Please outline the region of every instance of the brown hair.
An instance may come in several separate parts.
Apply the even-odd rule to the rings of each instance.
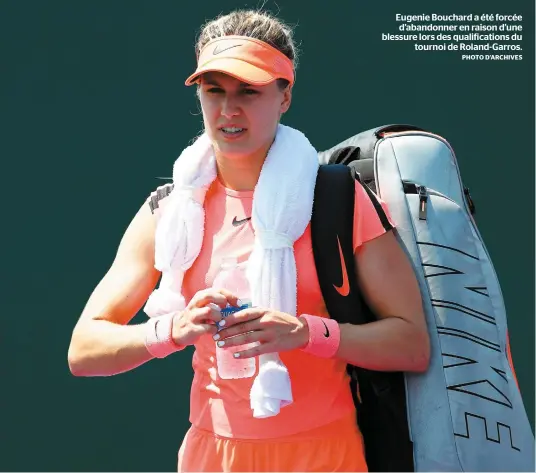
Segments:
[[[294,64],[295,71],[297,67],[297,59],[298,51],[293,39],[293,33],[292,28],[280,20],[268,13],[254,10],[237,10],[228,14],[222,15],[202,26],[196,45],[196,55],[198,56],[203,47],[211,40],[219,37],[233,35],[245,36],[257,39],[266,43],[277,49],[291,60]],[[278,79],[277,81],[280,88],[283,89],[288,85],[288,81],[284,79]]]

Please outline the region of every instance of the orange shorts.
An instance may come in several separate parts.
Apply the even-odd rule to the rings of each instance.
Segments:
[[[334,472],[367,472],[362,437],[356,424],[355,413],[325,426],[306,432],[276,439],[246,440],[220,437],[211,432],[199,429],[192,426],[187,433],[178,454],[178,472],[288,472],[292,471],[307,472],[313,471]]]

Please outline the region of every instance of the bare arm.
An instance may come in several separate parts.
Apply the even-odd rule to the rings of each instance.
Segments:
[[[68,361],[71,372],[77,376],[110,376],[134,369],[153,358],[145,347],[146,323],[135,325],[127,325],[146,301],[157,283],[161,273],[154,268],[154,239],[156,224],[148,205],[144,203],[128,227],[123,237],[111,268],[93,291],[74,329],[68,354]],[[216,322],[221,319],[221,313],[210,305],[215,304],[223,308],[229,303],[236,304],[238,299],[227,291],[209,288],[197,292],[184,310],[176,312],[173,316],[172,339],[179,346],[193,345],[200,336],[217,333]]]
[[[410,371],[421,372],[427,370],[430,353],[429,338],[418,283],[411,264],[392,231],[363,244],[356,253],[357,275],[364,297],[380,320],[368,324],[360,325],[341,324],[341,342],[337,356],[357,366],[380,371]]]
[[[68,353],[68,361],[71,372],[77,376],[109,376],[130,370],[152,359],[144,344],[144,332],[145,324],[135,325],[126,325],[141,308],[158,282],[160,274],[154,267],[154,244],[155,222],[148,205],[144,203],[125,232],[112,265],[91,295],[73,331]]]

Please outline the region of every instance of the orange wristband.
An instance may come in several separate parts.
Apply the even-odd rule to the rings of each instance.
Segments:
[[[307,321],[309,332],[309,339],[308,344],[301,350],[323,358],[331,358],[337,353],[340,343],[340,328],[338,322],[332,319],[307,314],[303,314],[299,316]]]

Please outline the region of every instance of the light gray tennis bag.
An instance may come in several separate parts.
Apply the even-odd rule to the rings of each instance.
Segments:
[[[535,471],[535,441],[509,359],[505,306],[495,270],[472,215],[474,207],[468,190],[463,186],[454,151],[444,138],[409,125],[389,125],[356,135],[319,155],[321,164],[342,163],[355,168],[362,178],[387,204],[396,227],[395,232],[410,256],[420,284],[431,341],[432,354],[429,370],[423,374],[409,374],[405,375],[408,422],[412,442],[415,471]]]

